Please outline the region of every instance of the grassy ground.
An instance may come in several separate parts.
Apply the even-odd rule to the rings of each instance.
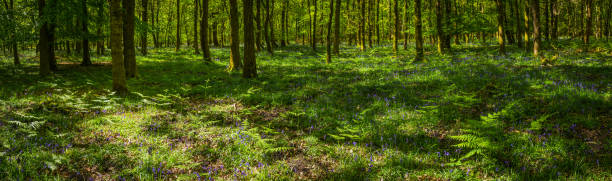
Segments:
[[[0,177],[9,180],[270,180],[574,180],[612,180],[612,146],[610,133],[612,120],[612,66],[610,44],[599,43],[597,51],[587,54],[578,53],[573,42],[567,41],[546,52],[553,65],[541,66],[539,61],[514,49],[506,56],[497,56],[495,47],[469,46],[455,47],[455,52],[447,55],[428,54],[426,63],[408,64],[414,53],[408,50],[393,58],[389,47],[370,49],[365,53],[346,47],[331,65],[324,64],[324,54],[309,52],[309,48],[295,46],[278,50],[271,56],[263,52],[258,54],[259,79],[243,80],[239,73],[224,72],[229,56],[229,49],[213,49],[214,64],[205,64],[189,51],[153,50],[150,56],[137,56],[139,78],[127,81],[132,94],[125,98],[115,96],[111,91],[111,71],[108,57],[94,57],[95,67],[80,67],[66,58],[51,78],[42,79],[37,76],[37,60],[26,56],[25,66],[15,68],[7,58],[0,63]]]

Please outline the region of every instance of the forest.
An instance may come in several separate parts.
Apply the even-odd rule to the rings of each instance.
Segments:
[[[344,180],[612,180],[612,1],[608,0],[0,0],[0,180]]]

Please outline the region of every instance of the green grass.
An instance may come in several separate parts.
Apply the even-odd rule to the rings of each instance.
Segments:
[[[314,53],[305,47],[294,46],[276,50],[273,57],[264,52],[257,54],[259,79],[242,80],[240,72],[225,72],[229,54],[229,49],[212,49],[215,62],[208,65],[190,51],[175,52],[168,49],[152,50],[150,56],[137,56],[139,77],[128,81],[131,94],[123,99],[111,93],[111,71],[108,57],[94,57],[95,67],[82,67],[71,64],[61,64],[58,71],[50,78],[38,78],[37,59],[25,56],[25,66],[15,67],[7,57],[0,63],[0,177],[9,180],[123,180],[203,180],[211,178],[220,180],[398,180],[612,180],[612,161],[610,135],[612,116],[612,80],[611,43],[597,42],[597,52],[585,54],[576,52],[576,42],[563,41],[554,49],[545,50],[547,58],[557,55],[553,66],[541,66],[538,60],[511,47],[508,56],[497,56],[495,47],[469,46],[454,47],[455,51],[446,55],[427,54],[425,63],[412,64],[413,51],[402,51],[396,58],[387,46],[360,52],[355,48],[345,46],[331,64],[324,64],[324,52]],[[64,62],[78,61],[78,57],[68,57]]]

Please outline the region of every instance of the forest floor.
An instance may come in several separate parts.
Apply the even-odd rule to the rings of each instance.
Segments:
[[[139,77],[128,81],[131,94],[126,97],[115,96],[111,91],[110,57],[94,57],[95,67],[78,67],[78,57],[66,58],[52,77],[43,79],[38,77],[37,59],[24,57],[24,66],[14,67],[9,59],[0,60],[0,178],[11,180],[284,180],[606,180],[612,179],[612,59],[612,44],[597,43],[598,48],[587,54],[578,52],[576,42],[566,41],[544,51],[551,64],[545,66],[522,51],[511,47],[507,56],[498,56],[494,46],[463,46],[446,55],[427,54],[425,63],[409,64],[414,54],[411,50],[401,51],[399,56],[391,56],[390,47],[376,48],[361,52],[354,48],[344,48],[331,64],[324,64],[324,50],[313,54],[307,47],[294,46],[275,50],[273,57],[262,51],[257,58],[259,79],[243,80],[239,72],[225,72],[230,50],[213,48],[214,62],[206,64],[190,50],[175,52],[169,49],[151,50],[150,56],[137,56]]]

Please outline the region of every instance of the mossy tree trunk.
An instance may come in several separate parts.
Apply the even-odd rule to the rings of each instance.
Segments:
[[[239,33],[240,27],[238,17],[239,19],[237,0],[229,0],[230,8],[230,60],[228,69],[229,71],[233,71],[240,68],[241,67],[240,50],[240,37]]]
[[[256,63],[255,50],[255,46],[253,26],[253,0],[243,0],[244,8],[243,18],[244,28],[244,59],[243,78],[253,78],[257,77]]]
[[[110,38],[112,63],[112,70],[113,90],[122,95],[128,94],[127,93],[126,73],[125,69],[123,51],[123,14],[121,6],[121,0],[110,0],[110,26],[111,34]]]

